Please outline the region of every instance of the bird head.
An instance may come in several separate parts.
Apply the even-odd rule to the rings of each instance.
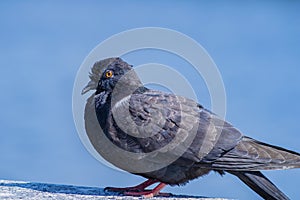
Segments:
[[[82,94],[84,94],[91,90],[97,90],[97,93],[104,91],[106,91],[111,92],[114,88],[117,83],[122,77],[127,77],[123,79],[122,84],[135,85],[141,85],[141,83],[139,79],[135,73],[131,65],[130,65],[121,59],[121,58],[116,57],[114,58],[109,58],[96,62],[93,66],[91,70],[91,72],[89,76],[90,80],[87,86],[82,90]],[[128,76],[123,76],[128,73],[129,74],[131,75]]]

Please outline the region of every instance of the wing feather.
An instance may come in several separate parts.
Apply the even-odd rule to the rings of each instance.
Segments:
[[[264,170],[277,169],[300,168],[300,154],[298,153],[275,146],[260,142],[251,138],[244,136],[242,140],[238,144],[235,148],[228,152],[218,159],[211,166],[216,169],[238,170],[245,171],[243,170],[253,171]]]

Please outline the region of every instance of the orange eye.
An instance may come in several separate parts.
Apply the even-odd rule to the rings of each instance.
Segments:
[[[113,76],[113,72],[110,70],[108,70],[105,74],[106,79],[107,78],[111,78]]]

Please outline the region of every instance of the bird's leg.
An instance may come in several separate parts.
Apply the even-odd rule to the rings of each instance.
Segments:
[[[142,196],[146,198],[150,198],[155,196],[158,195],[165,196],[169,196],[172,194],[166,193],[160,193],[160,191],[167,185],[164,183],[159,183],[154,189],[150,190],[146,190],[138,192],[131,191],[127,192],[124,192],[124,195],[137,196]]]
[[[107,187],[103,190],[105,191],[118,192],[140,192],[145,191],[145,188],[149,186],[158,182],[157,180],[149,179],[148,180],[136,186],[131,187],[119,188],[111,187]]]

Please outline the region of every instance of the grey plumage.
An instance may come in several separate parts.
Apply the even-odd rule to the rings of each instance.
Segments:
[[[260,170],[300,168],[300,154],[292,151],[260,142],[245,136],[237,129],[197,103],[187,98],[148,89],[143,86],[131,66],[119,58],[110,58],[97,62],[93,67],[90,76],[91,81],[83,91],[83,95],[90,90],[97,90],[88,100],[85,110],[85,124],[88,135],[95,149],[107,160],[117,166],[132,173],[172,185],[182,185],[193,179],[213,171],[223,174],[227,172],[239,178],[262,197],[266,199],[289,199],[278,188],[259,172]],[[138,161],[144,159],[148,162],[147,167],[158,165],[161,160],[157,160],[156,157],[169,159],[176,158],[166,166],[155,170],[135,171],[133,165],[139,165]],[[127,152],[140,153],[135,162],[130,158],[122,157],[112,158],[113,151],[109,149],[107,141],[111,141],[114,145]],[[104,74],[109,70],[113,72],[113,76],[108,78]],[[154,156],[145,157],[148,152],[156,152]]]

